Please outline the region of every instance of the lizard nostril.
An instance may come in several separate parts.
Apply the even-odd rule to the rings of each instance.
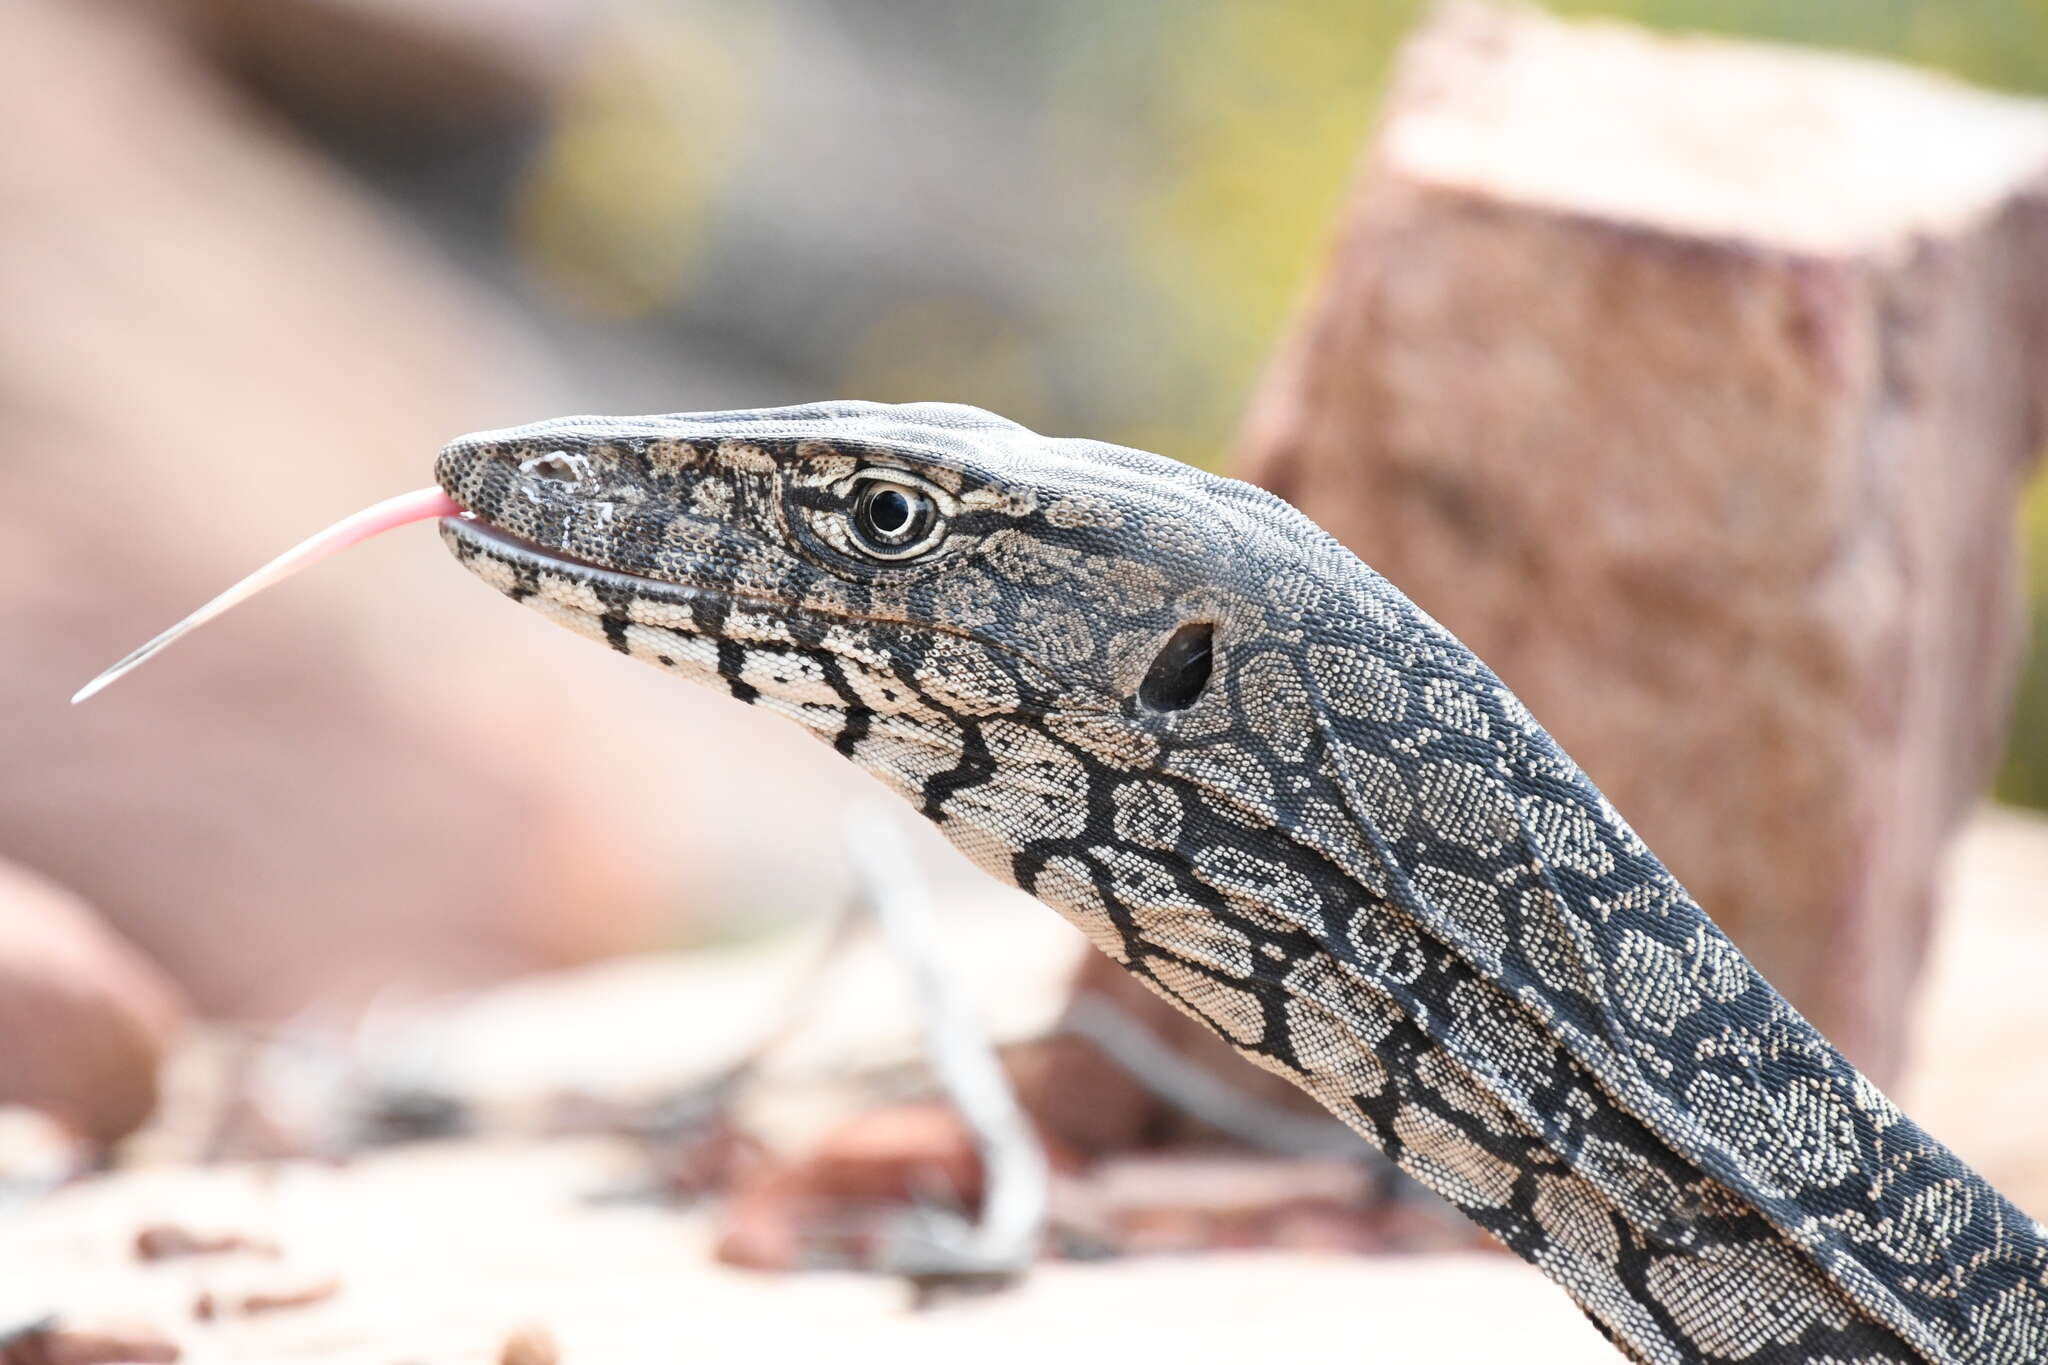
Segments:
[[[584,458],[559,449],[527,458],[519,464],[521,475],[545,481],[561,483],[575,483],[584,475],[587,463]]]

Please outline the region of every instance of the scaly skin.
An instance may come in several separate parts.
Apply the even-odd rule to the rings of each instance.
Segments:
[[[1125,968],[1261,1066],[1287,1077],[1561,1285],[1629,1356],[1647,1362],[1910,1362],[2011,1365],[2048,1359],[2048,1242],[2037,1226],[1902,1114],[1765,983],[1492,673],[1404,596],[1285,503],[1257,489],[1130,449],[1042,436],[971,407],[834,403],[769,411],[555,421],[458,439],[439,458],[439,481],[474,517],[441,523],[452,552],[484,581],[582,635],[792,718],[911,801],[984,870],[1047,901]],[[1212,661],[1161,665],[1182,696],[1145,682],[1166,642],[1190,622],[1212,628]],[[864,547],[924,500],[933,517],[926,545]],[[892,488],[904,495],[861,524],[856,505]]]

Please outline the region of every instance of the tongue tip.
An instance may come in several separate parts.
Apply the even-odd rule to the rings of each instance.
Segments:
[[[69,698],[69,705],[76,706],[82,704],[98,694],[115,681],[128,670],[119,668],[111,669],[95,678],[77,691]]]
[[[461,515],[464,509],[440,487],[433,486],[384,500],[333,525],[269,562],[123,658],[85,684],[69,699],[72,706],[85,702],[185,634],[247,598],[317,562],[384,531],[413,522]]]
[[[194,614],[138,647],[98,674],[71,696],[70,704],[75,706],[91,698],[139,666],[201,622],[200,612]]]

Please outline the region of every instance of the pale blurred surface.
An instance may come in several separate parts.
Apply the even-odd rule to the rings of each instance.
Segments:
[[[28,1282],[47,1289],[53,1260],[68,1267],[67,1291],[34,1299],[37,1306],[60,1302],[77,1322],[125,1323],[146,1340],[176,1339],[193,1365],[233,1361],[381,1365],[401,1349],[408,1357],[460,1363],[497,1361],[501,1344],[527,1322],[543,1323],[567,1359],[618,1362],[815,1359],[1032,1362],[1057,1353],[1091,1360],[1168,1359],[1214,1365],[1349,1352],[1362,1358],[1492,1365],[1510,1341],[1518,1362],[1596,1361],[1607,1348],[1592,1327],[1535,1273],[1503,1256],[1358,1259],[1277,1251],[1046,1267],[1016,1291],[913,1314],[901,1286],[866,1276],[820,1273],[793,1280],[722,1268],[710,1261],[705,1221],[651,1209],[590,1204],[587,1194],[620,1154],[599,1144],[424,1150],[376,1158],[347,1173],[295,1168],[265,1181],[240,1168],[191,1175],[176,1188],[135,1176],[128,1185],[82,1191],[39,1212],[12,1242],[26,1257],[4,1256],[10,1302]],[[137,1265],[132,1256],[137,1210],[155,1220],[276,1237],[285,1257],[235,1255],[200,1263]],[[203,1325],[186,1325],[199,1295],[303,1294],[335,1283],[340,1289],[314,1305]],[[46,1268],[26,1282],[14,1272],[38,1264]]]
[[[1943,909],[1912,1033],[1914,1050],[1898,1097],[1903,1105],[2037,1218],[2048,1202],[2048,1047],[2048,993],[2040,988],[2037,966],[2048,958],[2048,915],[2041,904],[2048,884],[2048,822],[2033,814],[1995,808],[1979,815],[1950,854]]]

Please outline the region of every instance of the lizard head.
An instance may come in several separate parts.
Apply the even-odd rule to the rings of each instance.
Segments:
[[[1305,617],[1332,588],[1327,566],[1335,544],[1275,497],[1154,455],[1088,441],[1050,439],[972,407],[839,402],[759,411],[552,421],[457,439],[439,457],[437,479],[471,515],[442,522],[451,551],[484,581],[578,633],[797,720],[907,796],[990,871],[1025,884],[1054,843],[1092,837],[1164,847],[1176,838],[1183,801],[1150,775],[1212,772],[1226,802],[1270,806],[1273,756],[1247,750],[1260,735],[1299,762],[1312,725],[1298,672]]]

